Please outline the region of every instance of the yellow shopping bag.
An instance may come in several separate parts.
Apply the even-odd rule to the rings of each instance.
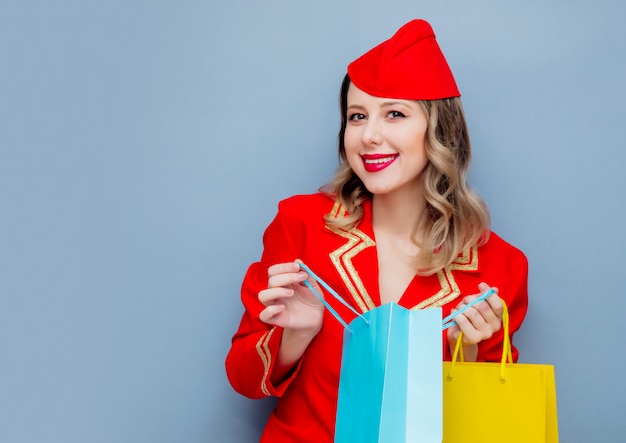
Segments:
[[[471,363],[462,361],[462,336],[457,342],[452,362],[444,362],[443,371],[444,434],[443,443],[558,443],[558,427],[556,393],[554,370],[553,365],[535,364],[512,364],[508,324],[508,313],[505,306],[503,318],[504,336],[503,353],[501,363]]]

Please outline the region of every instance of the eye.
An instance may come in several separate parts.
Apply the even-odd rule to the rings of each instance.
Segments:
[[[399,111],[390,111],[387,115],[387,117],[393,119],[398,119],[406,117],[404,116],[406,115]]]
[[[348,116],[348,120],[351,121],[356,121],[363,120],[366,118],[364,114],[358,113],[353,113]]]

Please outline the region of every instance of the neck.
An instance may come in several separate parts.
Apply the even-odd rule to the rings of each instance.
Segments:
[[[372,211],[373,223],[375,230],[384,231],[406,239],[410,239],[416,234],[421,238],[419,226],[423,224],[423,216],[425,208],[425,200],[422,194],[409,196],[396,194],[386,194],[384,195],[374,195],[372,199]]]

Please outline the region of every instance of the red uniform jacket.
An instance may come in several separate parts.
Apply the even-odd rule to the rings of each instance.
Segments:
[[[300,259],[361,313],[380,305],[377,254],[371,216],[371,202],[364,203],[364,217],[357,227],[349,231],[327,228],[323,216],[327,214],[343,214],[343,209],[326,195],[316,194],[292,197],[280,203],[278,213],[265,232],[262,260],[251,265],[243,282],[241,296],[245,311],[226,360],[226,370],[230,382],[236,391],[250,398],[277,396],[279,400],[266,425],[261,442],[325,443],[333,440],[343,335],[343,326],[326,311],[322,329],[311,343],[290,377],[277,386],[271,384],[270,377],[280,344],[282,329],[262,322],[257,318],[264,307],[258,300],[258,292],[267,287],[267,269],[271,265]],[[446,317],[463,296],[476,294],[478,284],[483,281],[499,289],[499,295],[509,306],[511,335],[519,329],[527,309],[527,259],[522,253],[492,232],[487,243],[460,254],[455,262],[431,276],[415,276],[398,303],[404,307],[417,309],[441,306]],[[479,361],[500,361],[503,336],[501,330],[490,339],[479,343]],[[326,298],[347,322],[355,315],[327,294]],[[451,359],[445,332],[442,341],[445,360]]]

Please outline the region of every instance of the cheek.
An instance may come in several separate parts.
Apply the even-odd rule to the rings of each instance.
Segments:
[[[344,136],[344,144],[346,159],[351,168],[356,172],[360,168],[361,164],[361,160],[360,153],[361,145],[359,142],[360,139],[355,134],[353,130],[350,134],[347,130]]]
[[[352,128],[346,130],[344,134],[344,144],[347,155],[354,151],[360,149],[360,137],[358,133]]]
[[[396,139],[396,143],[398,143],[398,146],[404,146],[406,151],[414,155],[425,156],[425,133],[418,131],[408,131],[403,134],[398,134],[398,138]]]

